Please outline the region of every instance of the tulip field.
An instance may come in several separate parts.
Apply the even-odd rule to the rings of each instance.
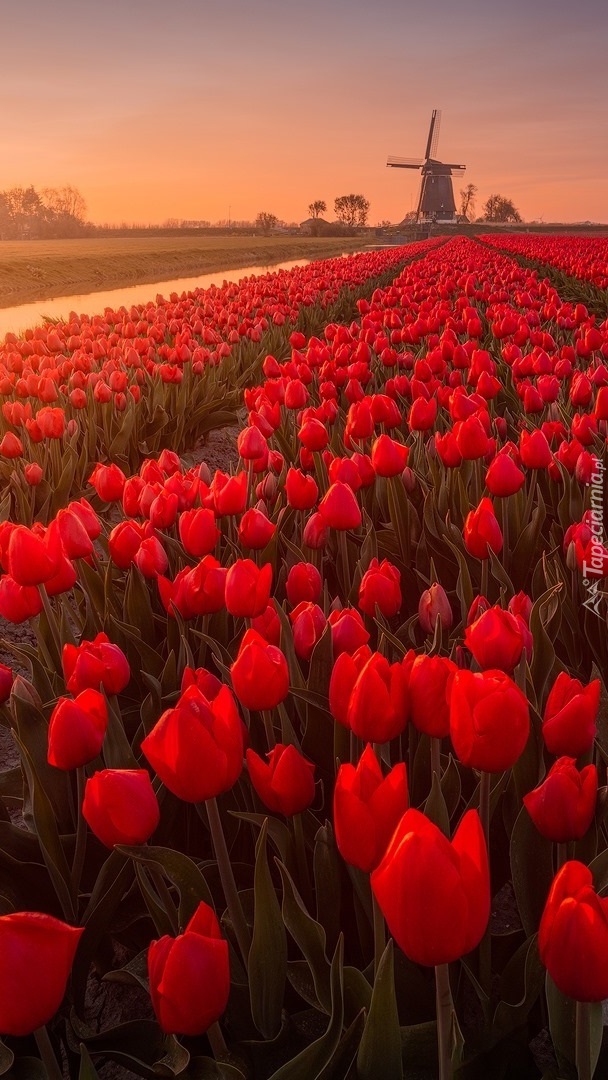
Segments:
[[[608,998],[608,546],[605,511],[608,419],[608,238],[501,236],[440,239],[340,258],[92,316],[76,313],[0,343],[0,637],[0,747],[0,1076],[15,1080],[182,1077],[186,1080],[463,1080],[474,1078],[581,1080],[608,1075],[601,1002]],[[238,467],[211,471],[199,452],[210,432],[238,421]],[[112,1006],[108,1023],[91,1006],[100,987]]]

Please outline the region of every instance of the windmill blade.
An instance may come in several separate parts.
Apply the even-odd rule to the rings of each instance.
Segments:
[[[428,160],[433,157],[437,149],[437,145],[441,115],[440,110],[433,110],[425,154],[425,160]]]
[[[387,166],[405,168],[412,168],[416,169],[421,168],[424,163],[421,159],[416,159],[397,156],[389,156],[387,159]]]

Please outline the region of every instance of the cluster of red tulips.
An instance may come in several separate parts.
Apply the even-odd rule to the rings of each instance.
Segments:
[[[560,235],[507,234],[503,236],[485,235],[481,238],[484,242],[534,261],[555,267],[571,277],[590,282],[599,289],[604,291],[608,289],[608,237],[603,237]]]
[[[426,1066],[432,1076],[534,1075],[533,1043],[545,1032],[557,1075],[602,1073],[601,1000],[608,996],[608,797],[608,723],[601,681],[608,667],[607,604],[608,552],[601,514],[608,428],[608,327],[528,267],[469,239],[394,253],[399,275],[359,296],[347,320],[330,319],[314,333],[293,327],[306,295],[299,281],[287,293],[286,329],[259,361],[241,394],[248,418],[238,437],[239,466],[233,474],[185,464],[170,446],[129,470],[121,453],[91,464],[85,498],[73,489],[43,522],[5,520],[0,526],[0,616],[31,625],[36,640],[13,646],[24,676],[0,670],[0,692],[22,763],[0,776],[0,884],[8,889],[0,926],[10,961],[0,974],[0,1023],[7,1059],[37,1052],[52,1079],[61,1059],[76,1074],[114,1057],[139,1075],[242,1077],[401,1077]],[[147,990],[141,1018],[123,1029],[95,1031],[87,1016],[85,991],[94,971]],[[390,266],[353,259],[309,276],[330,293]],[[191,301],[174,299],[171,334],[193,334]],[[66,427],[55,439],[64,456],[72,444]],[[241,312],[257,311],[248,282]],[[180,371],[198,362],[183,353]]]

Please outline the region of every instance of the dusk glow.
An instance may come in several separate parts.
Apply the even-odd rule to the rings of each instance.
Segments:
[[[192,219],[251,218],[265,208],[288,220],[303,220],[311,199],[325,199],[330,217],[335,195],[362,191],[371,202],[370,222],[400,219],[416,204],[418,174],[385,169],[387,154],[422,155],[432,108],[443,109],[439,156],[468,165],[462,182],[478,186],[478,208],[493,191],[510,196],[526,220],[607,220],[608,160],[605,46],[608,16],[601,0],[582,0],[574,8],[564,0],[498,5],[466,0],[457,5],[441,0],[415,7],[392,0],[297,4],[268,0],[254,4],[233,0],[220,4],[179,0],[169,5],[150,0],[91,2],[33,0],[2,14],[3,60],[1,72],[2,188],[33,183],[37,188],[74,183],[86,199],[89,219],[99,222],[159,222],[168,217]]]

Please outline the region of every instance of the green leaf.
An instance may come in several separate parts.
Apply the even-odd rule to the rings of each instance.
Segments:
[[[213,900],[206,881],[196,864],[186,855],[170,848],[147,846],[117,846],[115,850],[139,863],[153,867],[159,867],[177,888],[180,895],[179,918],[180,927],[185,927],[202,901],[214,908]]]
[[[343,984],[343,940],[340,936],[331,964],[330,985],[330,1019],[324,1034],[274,1073],[269,1080],[314,1080],[324,1075],[324,1071],[329,1065],[338,1049],[344,1021]]]
[[[549,841],[542,837],[535,827],[525,807],[522,808],[514,824],[510,845],[510,859],[512,879],[521,921],[527,935],[530,936],[537,931],[551,883],[553,879],[552,846]]]
[[[438,775],[434,771],[432,782],[431,790],[424,806],[424,813],[449,839],[450,833],[450,823],[448,811]]]
[[[276,860],[283,880],[282,916],[284,924],[300,949],[310,968],[318,1001],[324,1012],[331,1013],[330,967],[326,957],[326,936],[323,927],[308,913],[287,869],[281,862]]]
[[[97,1071],[94,1066],[87,1049],[84,1043],[80,1043],[80,1051],[81,1059],[78,1080],[99,1080],[99,1076]]]
[[[282,1013],[287,967],[287,938],[279,904],[269,871],[266,848],[267,824],[264,824],[257,841],[254,877],[254,915],[252,941],[247,963],[252,1017],[256,1027],[266,1039],[273,1039],[281,1029]]]
[[[389,1077],[399,1080],[403,1075],[401,1040],[398,1011],[395,991],[393,959],[393,942],[390,938],[380,961],[373,989],[371,1003],[357,1057],[357,1080],[375,1080],[379,1077]]]
[[[335,947],[340,932],[341,884],[341,867],[331,824],[328,820],[317,832],[314,845],[313,862],[317,919],[324,927],[329,948]]]
[[[561,1073],[568,1073],[576,1063],[575,1045],[576,1041],[576,1002],[562,994],[547,972],[545,988],[549,1020],[549,1028],[559,1068]],[[590,1074],[592,1077],[600,1054],[603,1033],[602,1002],[585,1003],[590,1013],[590,1028],[591,1044],[590,1048],[591,1068]]]
[[[531,1010],[537,1001],[543,987],[545,972],[538,953],[537,936],[533,935],[522,944],[511,958],[502,973],[500,985],[500,999],[494,1015],[493,1025],[502,1035],[514,1031],[524,1024]]]
[[[13,731],[13,736],[19,747],[30,794],[32,814],[42,854],[66,920],[76,923],[76,914],[70,886],[70,871],[58,831],[56,816],[38,776],[27,748]]]
[[[11,1068],[14,1062],[14,1053],[0,1039],[0,1076],[4,1076]]]

